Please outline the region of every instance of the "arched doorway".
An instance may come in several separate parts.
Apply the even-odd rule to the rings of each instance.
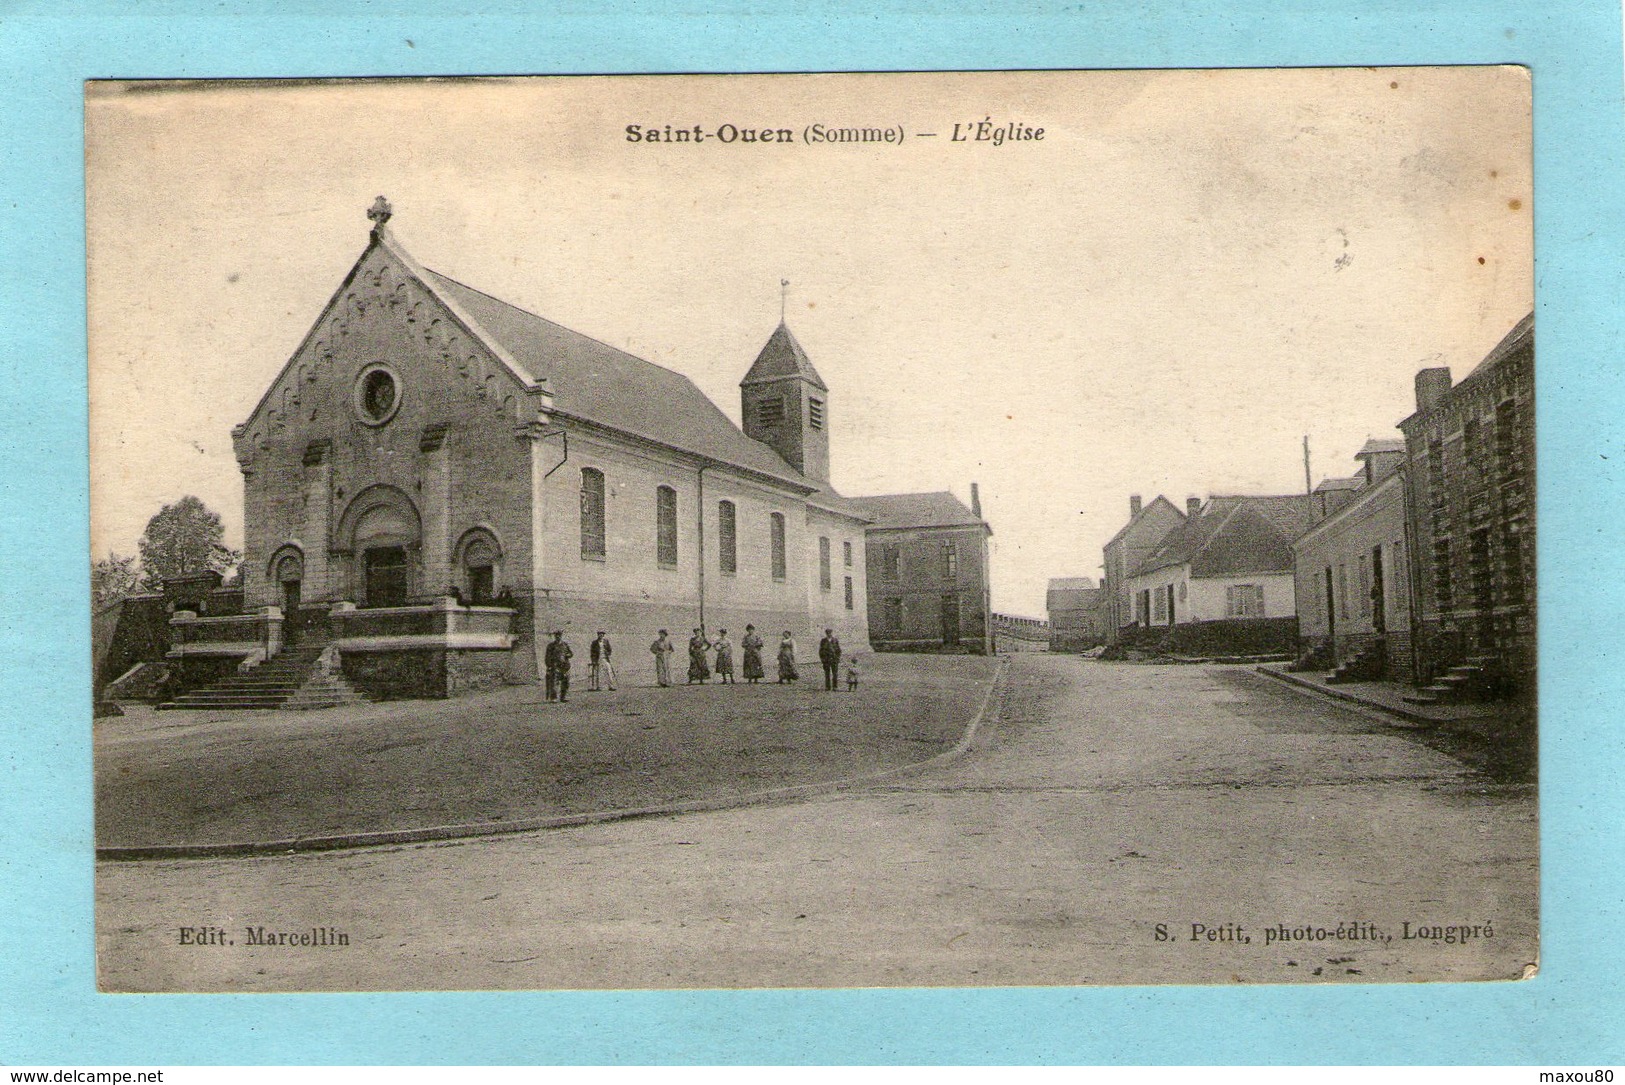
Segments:
[[[301,629],[300,615],[304,574],[303,554],[296,548],[290,546],[282,549],[272,563],[272,579],[277,588],[278,598],[284,617],[284,636],[289,643],[297,640]]]
[[[489,605],[496,597],[502,557],[502,549],[494,534],[482,526],[466,533],[458,543],[456,554],[456,568],[460,571],[464,596],[469,604],[478,606]]]
[[[352,502],[341,522],[341,537],[348,542],[353,564],[352,589],[359,606],[370,608],[408,605],[416,589],[414,567],[421,540],[421,527],[417,510],[405,493],[393,487],[380,485],[369,488]]]

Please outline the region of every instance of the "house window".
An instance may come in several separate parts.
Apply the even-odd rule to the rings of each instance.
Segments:
[[[733,502],[725,500],[718,504],[718,532],[719,566],[721,572],[725,574],[734,574],[737,570],[737,552],[736,507]]]
[[[956,544],[952,542],[942,544],[943,568],[944,579],[954,579],[957,575],[957,551]]]
[[[773,580],[784,581],[787,575],[786,562],[785,518],[782,513],[771,513],[770,528],[771,532],[771,569]]]
[[[844,576],[844,601],[845,609],[850,611],[854,609],[854,584],[852,576]]]
[[[1359,617],[1367,617],[1370,611],[1371,597],[1371,574],[1366,555],[1360,554],[1358,560],[1359,596],[1356,601]]]
[[[899,548],[895,545],[888,544],[881,547],[881,575],[883,580],[894,581],[899,580]]]
[[[819,554],[820,588],[824,591],[829,591],[831,587],[831,545],[828,537],[819,537]]]
[[[605,555],[605,477],[602,471],[595,468],[584,468],[581,473],[580,505],[581,509],[580,541],[582,559],[602,559]]]
[[[1151,617],[1151,621],[1158,624],[1162,624],[1168,622],[1168,594],[1162,588],[1158,588],[1152,594],[1153,611]]]
[[[1350,612],[1348,600],[1348,581],[1346,564],[1339,564],[1337,568],[1337,591],[1339,616],[1345,619],[1350,618]]]
[[[809,423],[812,429],[821,430],[824,426],[824,402],[817,399],[809,399],[808,403],[809,411]]]
[[[772,397],[760,401],[757,406],[757,417],[760,424],[765,425],[779,425],[784,419],[784,402],[782,397]]]
[[[675,567],[678,561],[677,521],[677,495],[672,487],[662,486],[657,489],[657,559],[660,566]]]
[[[1263,585],[1234,585],[1227,588],[1227,617],[1244,619],[1249,618],[1263,618],[1264,612]]]
[[[851,541],[843,541],[843,566],[850,568],[853,563],[853,547]]]
[[[883,600],[882,609],[882,620],[884,631],[893,634],[900,634],[902,630],[902,598],[891,597]]]

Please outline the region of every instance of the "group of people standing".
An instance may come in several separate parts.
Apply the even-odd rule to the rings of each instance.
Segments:
[[[688,684],[705,684],[714,674],[722,684],[736,684],[734,669],[734,647],[726,629],[719,630],[715,638],[708,638],[702,628],[695,628],[688,645]],[[562,631],[554,631],[545,652],[546,700],[568,702],[572,651]],[[604,631],[599,631],[589,650],[589,690],[616,689],[611,644]],[[743,676],[747,684],[755,684],[765,677],[762,652],[766,644],[753,625],[747,625],[740,643]],[[825,629],[818,651],[827,690],[837,690],[844,650],[832,629]],[[778,684],[792,684],[801,678],[796,661],[796,644],[792,632],[785,630],[777,648]],[[650,647],[655,663],[657,684],[662,687],[672,686],[671,658],[676,649],[664,628]],[[849,691],[858,688],[857,656],[847,659],[846,682]]]

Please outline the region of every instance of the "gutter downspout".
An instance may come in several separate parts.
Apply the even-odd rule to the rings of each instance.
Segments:
[[[698,566],[697,579],[700,627],[702,637],[706,634],[705,532],[704,528],[705,510],[704,472],[715,464],[708,462],[702,462],[697,473],[698,492],[697,503],[697,542]]]

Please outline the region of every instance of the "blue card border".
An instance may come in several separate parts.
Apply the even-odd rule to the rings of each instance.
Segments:
[[[24,3],[0,9],[0,77],[6,122],[0,138],[0,465],[0,1007],[0,1062],[13,1064],[436,1063],[1515,1063],[1619,1063],[1625,1039],[1618,933],[1625,928],[1621,793],[1620,538],[1622,264],[1625,194],[1621,13],[1617,1],[1376,3],[1293,0],[1271,5],[1199,0],[1121,4],[798,3],[793,11],[737,2],[649,7],[631,0],[566,6],[496,0],[453,14],[443,4],[302,2],[255,6],[197,1]],[[82,80],[107,77],[254,77],[651,72],[1398,65],[1518,62],[1534,71],[1542,637],[1542,972],[1526,983],[1409,986],[236,996],[98,995],[93,959],[88,631]]]

